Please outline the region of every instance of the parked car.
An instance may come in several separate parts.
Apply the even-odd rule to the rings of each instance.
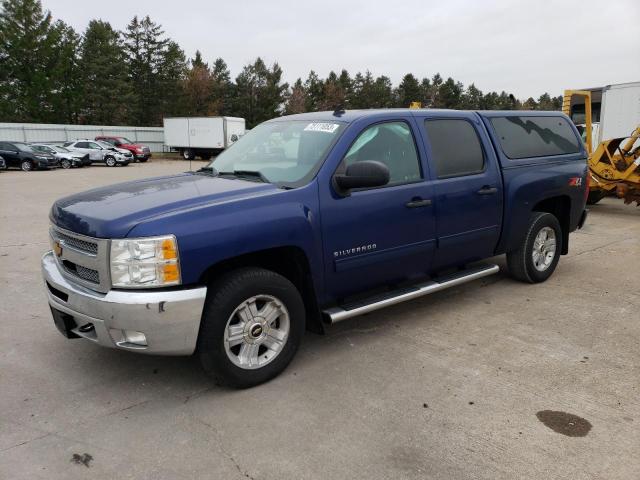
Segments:
[[[118,148],[127,150],[132,154],[134,159],[143,163],[147,161],[152,156],[149,147],[145,145],[133,142],[125,137],[113,136],[97,136],[94,140],[107,142]]]
[[[105,141],[103,141],[97,140],[99,141],[95,141],[100,145],[105,148],[114,150],[118,152],[131,162],[135,162],[135,158],[133,155],[129,150],[122,148],[116,147],[110,143]]]
[[[296,352],[305,328],[317,330],[336,322],[497,273],[498,265],[478,262],[505,253],[511,276],[527,284],[546,281],[569,249],[570,234],[585,223],[589,179],[584,146],[572,121],[560,112],[407,110],[397,109],[307,113],[270,120],[253,129],[202,170],[89,190],[57,201],[50,212],[53,251],[42,257],[42,268],[55,325],[68,338],[84,337],[99,345],[150,354],[189,355],[196,352],[206,372],[235,386],[249,387],[273,378],[286,367]]]
[[[59,166],[65,169],[68,169],[72,167],[81,167],[91,165],[91,161],[88,154],[84,154],[79,152],[74,152],[64,147],[54,145],[42,144],[37,144],[31,143],[31,147],[38,152],[48,153],[57,158]]]
[[[7,168],[6,163],[3,157],[0,157],[0,170],[5,170]]]
[[[44,169],[55,168],[59,165],[57,159],[52,155],[48,153],[35,151],[31,146],[23,142],[4,141],[0,141],[0,152],[6,163],[7,167],[14,167],[22,169],[24,171],[30,171],[38,169]]]
[[[118,165],[126,166],[130,163],[132,158],[130,152],[123,153],[111,145],[89,140],[78,140],[71,142],[65,142],[64,147],[72,151],[84,154],[88,154],[91,163],[104,163],[110,167],[114,167]]]

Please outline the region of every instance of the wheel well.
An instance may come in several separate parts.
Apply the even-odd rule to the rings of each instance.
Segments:
[[[561,254],[565,255],[568,253],[569,243],[570,218],[571,206],[571,199],[566,196],[558,196],[556,197],[552,197],[539,202],[534,206],[533,211],[551,213],[558,219],[562,230],[562,247]]]
[[[320,333],[324,333],[321,315],[317,302],[309,264],[305,254],[299,247],[287,246],[258,251],[225,260],[211,266],[200,276],[200,283],[209,284],[222,274],[243,267],[259,267],[275,272],[283,276],[293,283],[301,294],[305,305],[307,321],[307,329]]]

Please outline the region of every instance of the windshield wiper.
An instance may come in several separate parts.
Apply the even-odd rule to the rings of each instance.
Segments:
[[[220,176],[226,175],[249,180],[257,180],[263,183],[270,183],[268,179],[259,171],[245,170],[234,170],[231,172],[219,172]]]
[[[219,172],[212,166],[205,166],[195,171],[195,173],[206,173],[210,174],[214,176],[218,176]]]

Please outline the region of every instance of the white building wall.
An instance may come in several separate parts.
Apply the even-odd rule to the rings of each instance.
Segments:
[[[62,143],[78,139],[92,139],[100,135],[124,136],[135,142],[147,145],[152,152],[161,152],[169,150],[164,147],[164,132],[162,127],[103,126],[48,124],[16,123],[0,123],[0,140],[30,142]]]

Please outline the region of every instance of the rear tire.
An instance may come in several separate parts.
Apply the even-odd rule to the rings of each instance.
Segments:
[[[265,382],[275,377],[285,369],[295,355],[301,340],[305,325],[305,310],[302,298],[296,287],[286,278],[274,272],[258,268],[242,268],[223,275],[209,287],[197,343],[197,352],[204,371],[219,381],[238,388],[248,388]]]
[[[191,160],[195,159],[195,156],[194,152],[190,149],[185,149],[182,151],[182,155],[185,160]]]
[[[523,242],[517,250],[507,253],[507,263],[510,274],[513,278],[526,283],[539,283],[548,279],[554,271],[559,260],[562,249],[562,230],[556,217],[550,213],[540,212],[533,212],[530,218],[529,226]]]

